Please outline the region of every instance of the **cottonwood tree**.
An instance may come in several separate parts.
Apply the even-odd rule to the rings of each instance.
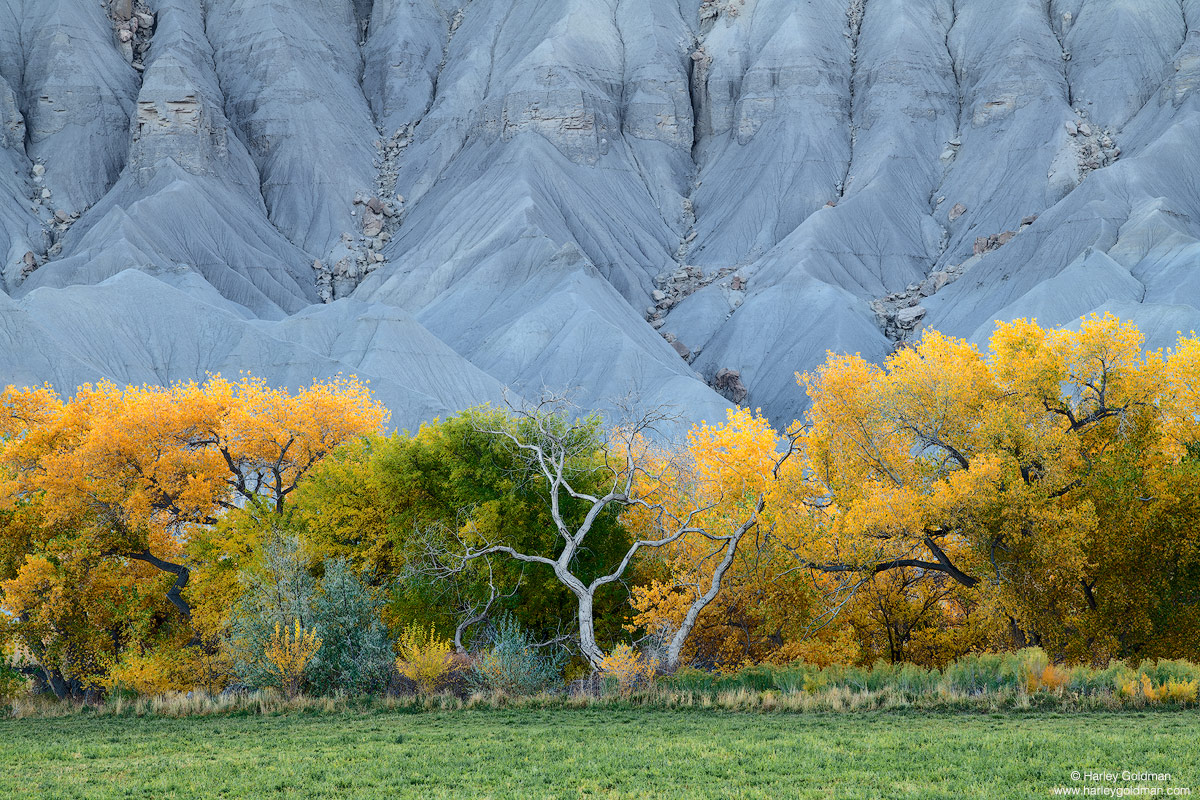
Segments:
[[[97,597],[100,576],[112,574],[117,582],[157,583],[166,575],[164,598],[178,614],[178,624],[161,619],[158,628],[192,629],[193,605],[186,594],[195,564],[187,555],[193,539],[231,511],[254,503],[279,511],[301,475],[326,453],[347,439],[381,429],[387,412],[370,398],[368,389],[353,378],[319,382],[293,393],[274,389],[251,377],[233,383],[215,376],[206,382],[121,388],[109,382],[82,386],[66,401],[48,389],[5,389],[0,399],[0,543],[0,593],[5,604],[22,606],[17,618],[30,632],[26,645],[38,649],[32,631],[60,630],[65,598]],[[113,652],[146,631],[144,623],[136,632],[107,635]]]
[[[748,533],[755,528],[765,504],[767,478],[758,467],[770,463],[772,476],[791,451],[790,443],[780,455],[778,439],[764,422],[743,411],[732,412],[724,426],[702,426],[692,437],[692,447],[668,450],[655,442],[671,419],[661,408],[640,415],[626,414],[624,421],[601,434],[595,418],[578,419],[566,397],[550,394],[531,406],[512,405],[502,424],[480,429],[518,454],[525,474],[519,479],[535,481],[556,532],[554,546],[542,552],[522,550],[469,526],[452,532],[453,548],[447,547],[445,538],[427,538],[432,569],[443,575],[452,575],[476,560],[501,557],[549,571],[576,598],[578,643],[581,653],[596,670],[605,656],[596,638],[595,600],[598,590],[624,581],[639,553],[661,549],[691,538],[703,539],[713,548],[707,558],[716,562],[702,591],[694,598],[667,643],[666,669],[678,667],[683,647],[701,612],[721,593],[723,579]],[[580,574],[575,560],[587,549],[598,519],[620,513],[635,534],[616,562],[587,580]],[[702,440],[721,454],[710,462],[700,455]],[[598,483],[601,491],[581,490],[583,483]]]
[[[806,469],[791,472],[790,518],[801,530],[793,535],[801,565],[819,581],[846,591],[883,572],[908,568],[926,576],[943,575],[969,590],[993,593],[1010,622],[1014,645],[1077,643],[1083,649],[1099,647],[1098,608],[1128,595],[1135,581],[1121,555],[1145,550],[1153,536],[1139,544],[1119,510],[1145,521],[1147,512],[1193,480],[1180,471],[1194,427],[1195,345],[1183,341],[1168,370],[1161,353],[1145,353],[1136,327],[1108,316],[1085,319],[1078,330],[1047,330],[1025,320],[999,326],[986,356],[964,341],[928,331],[916,346],[900,350],[878,367],[856,356],[832,356],[816,373],[802,378],[812,402],[804,441]],[[1177,546],[1155,548],[1195,563],[1194,548],[1185,548],[1185,526],[1158,524],[1159,535],[1172,537]],[[1190,594],[1181,575],[1170,592],[1178,602]],[[1106,634],[1118,640],[1126,634],[1111,630]]]
[[[307,474],[292,497],[291,514],[308,551],[315,557],[343,557],[374,576],[374,582],[391,590],[386,616],[394,630],[413,624],[435,627],[443,637],[455,633],[463,649],[483,635],[487,621],[510,615],[536,642],[559,638],[563,621],[575,617],[575,598],[549,571],[509,559],[476,560],[448,577],[424,572],[425,538],[440,538],[446,547],[458,547],[453,534],[468,529],[481,539],[498,540],[522,552],[547,552],[559,538],[547,503],[525,460],[505,440],[485,432],[512,423],[505,410],[490,408],[475,408],[422,424],[417,432],[371,437],[342,446]],[[600,514],[590,529],[587,546],[574,559],[574,572],[587,582],[624,554],[629,536],[614,514]],[[627,619],[623,587],[614,585],[594,598],[600,639],[617,634]],[[594,471],[577,476],[575,489],[604,494],[603,476]],[[586,511],[573,501],[561,508],[567,525],[580,523]],[[592,431],[578,433],[599,442]]]
[[[793,430],[780,451],[781,440],[764,418],[743,409],[730,413],[724,425],[699,424],[689,432],[682,453],[662,475],[656,493],[646,501],[664,504],[675,519],[695,508],[702,509],[691,521],[702,533],[682,536],[659,549],[649,559],[653,578],[633,588],[634,622],[664,646],[671,661],[678,663],[686,643],[688,659],[711,667],[733,667],[777,653],[787,637],[796,641],[812,616],[814,597],[802,581],[777,579],[791,566],[787,553],[775,545],[782,471],[798,462],[790,456],[799,430]],[[622,519],[639,536],[652,536],[664,529],[662,514],[642,504],[628,508]],[[790,651],[795,657],[815,655],[809,651]],[[752,535],[753,541],[744,546],[743,539]]]

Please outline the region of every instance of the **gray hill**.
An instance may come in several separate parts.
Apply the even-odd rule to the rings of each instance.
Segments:
[[[878,359],[928,325],[984,344],[998,318],[1036,317],[1045,324],[1072,325],[1081,315],[1108,310],[1139,322],[1155,348],[1200,325],[1200,0],[445,0],[0,0],[0,383],[165,382],[245,369],[287,386],[343,372],[370,378],[401,427],[502,395],[576,386],[580,403],[601,406],[634,390],[646,401],[674,403],[695,419],[720,417],[731,401],[760,407],[782,424],[805,407],[794,377],[839,350]]]

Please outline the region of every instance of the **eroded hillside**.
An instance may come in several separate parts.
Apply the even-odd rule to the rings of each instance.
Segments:
[[[879,358],[926,325],[984,342],[995,319],[1031,316],[1052,325],[1105,309],[1137,321],[1155,347],[1200,324],[1199,0],[513,0],[0,0],[0,383],[158,382],[247,369],[284,385],[349,371],[370,379],[401,426],[517,390],[582,386],[581,402],[598,404],[632,389],[712,419],[731,398],[788,421],[804,407],[794,376],[839,349]]]

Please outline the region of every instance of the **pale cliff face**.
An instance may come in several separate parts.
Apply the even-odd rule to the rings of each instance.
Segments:
[[[636,389],[646,402],[673,401],[695,418],[721,415],[725,393],[787,422],[804,408],[794,377],[837,349],[879,358],[927,325],[984,342],[995,318],[1035,316],[1044,324],[1068,324],[1080,315],[1108,309],[1139,322],[1155,347],[1200,324],[1200,0],[991,0],[462,0],[190,0],[0,0],[0,289],[0,383],[52,382],[68,389],[85,380],[164,381],[246,369],[288,385],[343,371],[370,377],[400,425],[498,397],[502,383],[524,392],[578,385],[580,402],[594,405]]]

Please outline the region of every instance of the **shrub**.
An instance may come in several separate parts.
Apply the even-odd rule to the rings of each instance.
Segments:
[[[0,664],[0,700],[5,701],[17,698],[27,693],[28,689],[28,681],[21,673],[4,664]]]
[[[320,694],[358,694],[381,690],[387,685],[395,655],[387,632],[378,616],[383,600],[353,573],[343,558],[324,561],[324,576],[320,582],[310,576],[297,539],[282,537],[264,547],[264,565],[260,572],[243,574],[246,590],[232,617],[230,644],[233,665],[238,678],[250,688],[281,687],[279,674],[265,655],[276,629],[290,630],[298,625],[323,643],[304,664],[303,673],[296,678],[299,687]]]
[[[1195,680],[1200,680],[1200,666],[1186,661],[1164,660],[1154,661],[1143,661],[1137,668],[1137,673],[1147,675],[1154,684],[1165,684],[1171,681],[1183,683]]]
[[[805,689],[805,685],[808,680],[809,674],[802,669],[788,668],[779,670],[775,677],[775,682],[776,688],[785,694],[796,694]]]
[[[1050,688],[1044,681],[1049,681],[1055,689],[1068,684],[1069,676],[1057,668],[1047,672],[1050,662],[1045,652],[1039,648],[1028,648],[1015,652],[998,654],[994,653],[969,654],[946,666],[943,683],[947,689],[973,694],[1022,689],[1035,692],[1038,688]]]
[[[662,682],[670,688],[681,692],[696,693],[710,692],[714,690],[714,674],[709,672],[691,667],[681,667],[672,674],[663,678]]]
[[[946,666],[944,677],[949,688],[970,694],[979,694],[985,692],[995,692],[1002,688],[1002,676],[1003,658],[998,654],[992,653],[968,654],[952,664]]]
[[[1195,680],[1186,682],[1171,680],[1162,686],[1162,700],[1167,702],[1186,703],[1192,703],[1196,702],[1200,693],[1200,684]]]
[[[273,683],[281,688],[288,697],[293,697],[298,694],[304,682],[306,668],[323,644],[314,630],[305,630],[297,619],[292,630],[277,623],[265,649],[260,662],[262,667],[271,677]]]
[[[1157,685],[1146,672],[1141,672],[1136,679],[1126,681],[1118,685],[1118,695],[1124,699],[1154,703],[1172,702],[1179,703],[1196,703],[1200,684],[1197,680],[1183,681],[1170,678]]]
[[[186,692],[200,686],[212,694],[225,687],[229,674],[229,665],[223,654],[210,647],[190,647],[184,648],[162,647],[138,653],[127,651],[109,671],[104,683],[106,688],[117,693],[126,692],[145,696],[165,694],[169,692]]]
[[[263,569],[258,572],[243,572],[242,579],[245,590],[232,615],[230,637],[231,658],[238,680],[252,688],[281,687],[280,674],[267,655],[268,649],[281,643],[275,639],[276,631],[289,631],[298,626],[306,632],[313,630],[312,606],[316,593],[316,582],[308,572],[301,556],[299,541],[293,537],[280,537],[264,546]],[[302,688],[307,676],[302,675],[298,677]],[[304,665],[306,670],[312,665],[311,657]]]
[[[318,592],[312,601],[312,626],[323,643],[308,671],[308,680],[313,691],[319,694],[342,692],[352,695],[381,691],[387,685],[395,655],[389,635],[378,614],[384,601],[353,573],[344,559],[326,560]]]
[[[468,680],[472,688],[500,692],[512,695],[537,694],[560,680],[567,654],[559,648],[553,648],[547,653],[533,643],[530,638],[511,617],[503,617],[490,633],[491,647],[474,655]]]
[[[452,656],[453,648],[450,641],[438,637],[432,624],[427,629],[414,623],[404,629],[399,641],[396,665],[401,675],[415,682],[421,691],[432,693],[442,690],[451,682],[457,669],[456,663]]]
[[[626,697],[638,688],[648,687],[652,682],[659,665],[657,658],[646,657],[628,644],[619,644],[601,660],[601,670],[617,679],[620,693]]]
[[[1027,677],[1025,690],[1031,693],[1041,690],[1056,691],[1069,684],[1069,674],[1058,669],[1053,664],[1047,664],[1040,673],[1032,671]]]

